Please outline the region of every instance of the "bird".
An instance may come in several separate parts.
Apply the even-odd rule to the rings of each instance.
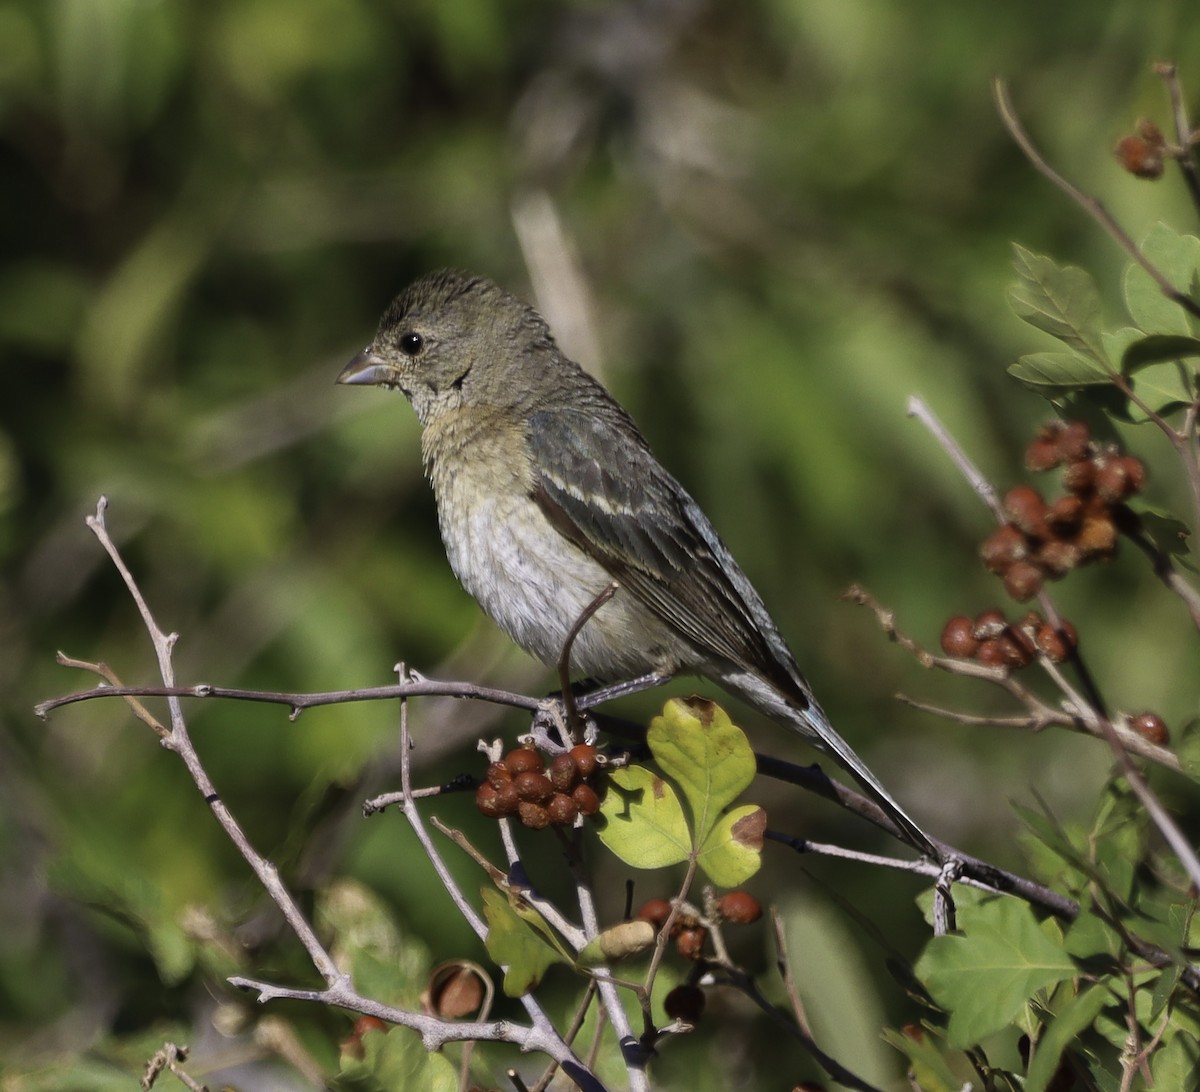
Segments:
[[[570,668],[582,676],[610,683],[649,675],[706,677],[830,756],[855,779],[890,819],[902,839],[925,857],[938,857],[936,846],[831,725],[762,599],[691,494],[659,463],[633,419],[599,382],[560,350],[540,313],[489,278],[446,269],[419,278],[396,296],[382,316],[373,340],[341,370],[336,382],[398,390],[410,401],[420,424],[423,465],[435,496],[440,532],[451,568],[462,586],[513,641],[550,667],[558,664],[570,630],[612,582],[617,590],[582,624],[571,647]]]

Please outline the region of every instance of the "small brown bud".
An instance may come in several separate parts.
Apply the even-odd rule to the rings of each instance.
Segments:
[[[990,637],[980,643],[975,659],[982,665],[992,667],[1002,667],[1009,666],[1005,639],[999,637]]]
[[[967,616],[957,616],[948,620],[943,629],[940,641],[942,650],[950,657],[968,659],[973,657],[978,647],[978,641],[975,636],[975,623]]]

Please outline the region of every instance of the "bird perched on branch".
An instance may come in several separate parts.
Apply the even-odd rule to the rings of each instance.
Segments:
[[[598,680],[619,681],[649,674],[705,676],[807,739],[851,773],[888,816],[904,840],[924,855],[938,856],[933,844],[831,726],[759,596],[695,501],[657,461],[632,419],[601,385],[559,350],[546,323],[535,310],[485,278],[447,271],[424,276],[401,293],[386,310],[373,342],[343,369],[337,382],[399,390],[410,400],[421,423],[424,464],[436,497],[441,533],[451,566],[462,585],[513,640],[548,665],[557,664],[570,630],[614,579],[620,587],[581,627],[571,648],[571,668]]]

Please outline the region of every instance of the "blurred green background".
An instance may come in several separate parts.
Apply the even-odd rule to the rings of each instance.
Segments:
[[[896,705],[897,689],[973,710],[999,706],[977,687],[923,673],[838,593],[853,580],[867,585],[930,647],[946,617],[1002,598],[973,555],[989,519],[933,442],[903,411],[919,392],[1001,486],[1023,478],[1021,448],[1049,408],[1004,376],[1008,362],[1045,344],[1006,309],[1011,240],[1091,268],[1116,312],[1122,255],[1015,152],[993,113],[990,77],[1007,74],[1019,109],[1051,160],[1104,199],[1136,238],[1160,217],[1190,231],[1193,214],[1175,177],[1154,187],[1119,172],[1110,147],[1139,115],[1168,119],[1152,60],[1179,59],[1185,87],[1200,88],[1200,21],[1178,0],[961,3],[807,0],[498,3],[494,0],[21,0],[0,4],[0,544],[4,561],[0,624],[0,1067],[14,1088],[121,1087],[166,1028],[193,1042],[197,1067],[244,1088],[306,1087],[251,1038],[252,1014],[222,984],[232,965],[283,981],[313,982],[177,763],[116,701],[72,706],[39,723],[34,702],[93,682],[54,664],[54,651],[108,662],[126,682],[156,683],[152,652],[130,600],[83,520],[107,494],[109,523],[163,628],[176,631],[179,680],[295,691],[386,684],[397,659],[430,673],[541,692],[551,680],[500,636],[452,580],[419,464],[417,424],[400,396],[333,387],[340,365],[368,340],[388,299],[415,275],[448,264],[488,274],[542,307],[568,351],[607,382],[711,517],[765,597],[838,728],[931,831],[1010,867],[1023,867],[1011,801],[1038,791],[1066,816],[1088,810],[1107,763],[1088,741],[962,729]],[[451,913],[394,815],[362,824],[358,801],[396,783],[395,708],[354,706],[310,711],[293,724],[275,707],[191,705],[190,727],[222,795],[305,897],[342,876],[366,882],[435,959],[480,951]],[[1192,660],[1188,621],[1131,556],[1075,576],[1058,595],[1114,708],[1157,708],[1173,725],[1193,712]],[[791,907],[814,947],[845,954],[820,976],[848,984],[812,1002],[900,1022],[914,1017],[870,943],[831,903],[825,883],[875,918],[909,955],[922,939],[913,883],[862,869],[776,855],[756,890]],[[423,779],[479,768],[472,740],[522,727],[487,710],[429,701],[413,712]],[[750,1025],[694,1038],[663,1063],[691,1088],[778,1081],[779,1043],[760,1075]],[[870,831],[791,791],[758,788],[775,828],[882,849]],[[349,1020],[276,1004],[319,1065],[330,1068]],[[1178,508],[1179,486],[1164,443],[1146,430],[1129,438],[1154,471],[1149,500]],[[456,797],[437,808],[490,850],[494,838]],[[813,754],[748,718],[755,743],[803,762]],[[549,846],[534,878],[554,892],[559,858]],[[610,867],[609,918],[621,915],[623,872]],[[196,939],[207,929],[234,941],[222,959]],[[629,716],[650,716],[662,694],[626,703]],[[881,1081],[901,1068],[883,1053],[868,1064]],[[742,954],[754,966],[769,960],[761,937]]]

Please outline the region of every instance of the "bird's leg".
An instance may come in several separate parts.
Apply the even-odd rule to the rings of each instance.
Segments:
[[[573,645],[583,627],[596,611],[613,597],[619,586],[616,581],[612,581],[594,597],[592,601],[582,610],[566,635],[557,665],[560,679],[562,700],[566,716],[566,730],[569,743],[574,743],[573,735],[576,724],[582,727],[582,721],[575,700],[575,695],[570,682],[570,656]]]

